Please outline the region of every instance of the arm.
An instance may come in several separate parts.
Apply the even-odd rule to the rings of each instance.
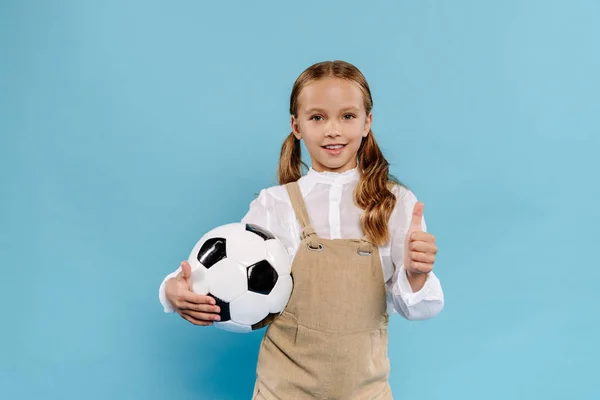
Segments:
[[[415,196],[410,190],[405,190],[402,194],[397,196],[398,199],[395,212],[390,219],[391,237],[391,257],[394,268],[394,273],[391,280],[388,284],[388,290],[392,297],[394,309],[407,319],[412,320],[420,320],[432,318],[441,312],[444,306],[444,297],[440,281],[432,271],[424,274],[409,274],[405,266],[405,247],[412,217],[412,212],[417,201]],[[421,220],[421,231],[426,232],[425,218]]]

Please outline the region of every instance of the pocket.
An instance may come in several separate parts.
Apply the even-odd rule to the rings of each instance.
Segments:
[[[282,340],[286,342],[291,338],[293,344],[294,343],[297,335],[298,325],[296,317],[292,314],[284,311],[283,313],[279,315],[267,329],[267,332],[265,333],[265,337],[276,343],[276,344]]]

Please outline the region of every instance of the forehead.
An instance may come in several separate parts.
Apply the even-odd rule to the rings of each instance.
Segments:
[[[362,92],[358,84],[352,81],[336,78],[327,78],[314,81],[303,88],[299,96],[299,103],[301,111],[316,107],[318,108],[333,109],[355,107],[360,109],[364,108]]]

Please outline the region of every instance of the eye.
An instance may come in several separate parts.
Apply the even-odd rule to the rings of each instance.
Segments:
[[[321,121],[322,119],[323,118],[319,115],[315,115],[311,117],[310,120]]]
[[[348,120],[356,118],[355,115],[351,114],[346,114],[343,116],[345,117],[343,118]]]

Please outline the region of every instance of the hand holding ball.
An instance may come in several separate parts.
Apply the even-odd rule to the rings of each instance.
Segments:
[[[211,325],[220,318],[218,314],[220,310],[214,298],[204,295],[195,293],[191,291],[191,267],[187,261],[181,262],[181,271],[177,276],[166,282],[165,293],[168,300],[173,306],[176,312],[183,318],[194,325],[205,326]]]

